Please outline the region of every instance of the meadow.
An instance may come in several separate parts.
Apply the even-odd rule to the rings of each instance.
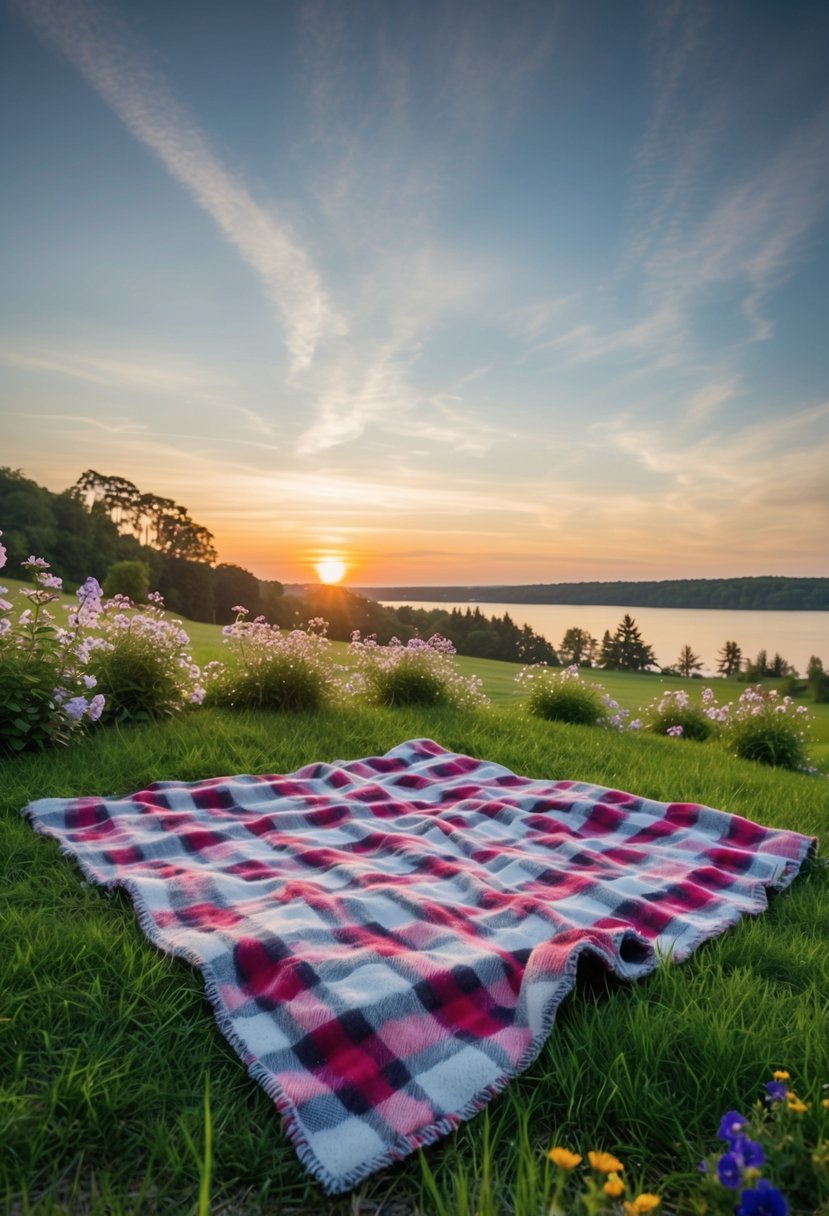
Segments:
[[[145,1212],[364,1216],[539,1216],[551,1199],[554,1172],[545,1155],[553,1144],[614,1152],[624,1161],[631,1188],[660,1193],[666,1210],[690,1210],[701,1158],[713,1150],[722,1112],[749,1109],[775,1068],[788,1069],[799,1092],[817,1094],[829,1078],[829,873],[820,856],[766,912],[703,947],[684,966],[664,966],[645,981],[625,985],[588,969],[564,1005],[539,1059],[479,1116],[450,1137],[367,1182],[350,1195],[327,1200],[298,1163],[270,1101],[251,1079],[215,1024],[198,971],[157,951],[144,939],[126,894],[109,895],[84,882],[76,866],[21,819],[20,808],[36,797],[126,792],[162,778],[189,780],[241,772],[287,772],[307,762],[372,755],[418,735],[540,778],[594,781],[660,800],[698,801],[771,825],[820,836],[829,821],[829,788],[824,777],[776,770],[736,759],[717,745],[535,721],[519,711],[511,665],[459,659],[460,668],[478,673],[494,703],[490,709],[381,709],[358,705],[297,715],[201,708],[164,722],[107,726],[65,748],[2,761],[0,796],[0,1195],[7,1213],[125,1215]],[[658,677],[588,672],[629,708],[639,708],[663,690]],[[783,1182],[794,1212],[815,1211],[827,1197],[795,1162]],[[220,656],[220,630],[187,623],[197,662]],[[825,770],[829,744],[829,706],[816,706],[813,754]],[[810,1142],[829,1137],[829,1115],[817,1100],[802,1121]],[[669,686],[694,689],[704,682],[671,680]]]

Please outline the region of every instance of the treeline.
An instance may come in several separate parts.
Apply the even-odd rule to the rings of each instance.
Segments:
[[[272,621],[284,627],[302,626],[309,620],[319,616],[328,622],[328,636],[335,640],[349,640],[356,629],[363,638],[372,636],[385,645],[395,636],[404,643],[416,636],[427,638],[437,633],[450,640],[461,655],[514,662],[559,664],[555,648],[530,627],[516,625],[508,615],[487,617],[478,608],[465,610],[428,610],[405,606],[393,609],[340,587],[323,586],[306,590],[300,595],[286,594],[277,606]]]
[[[596,582],[494,586],[456,586],[360,588],[361,593],[380,600],[500,603],[599,605],[664,608],[783,611],[829,611],[829,578],[801,578],[778,576],[762,576],[730,579],[703,579],[627,582]]]
[[[186,509],[172,500],[144,493],[124,478],[105,476],[88,469],[69,489],[55,494],[17,471],[0,467],[0,524],[7,553],[7,571],[10,576],[24,577],[19,564],[32,554],[45,558],[70,591],[91,575],[104,584],[113,566],[126,564],[144,568],[143,584],[162,594],[170,611],[198,621],[225,623],[233,619],[232,607],[242,603],[254,613],[270,614],[283,593],[281,583],[258,580],[251,572],[226,562],[214,565],[216,554],[211,533],[192,519]],[[131,592],[128,586],[109,588]]]

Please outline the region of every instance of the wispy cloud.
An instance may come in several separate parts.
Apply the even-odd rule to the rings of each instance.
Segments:
[[[309,0],[301,8],[302,60],[318,155],[314,194],[336,243],[358,266],[358,287],[350,299],[349,342],[329,347],[327,364],[304,382],[313,413],[296,451],[306,457],[379,431],[395,437],[418,437],[468,452],[485,451],[494,440],[483,427],[449,416],[432,395],[416,386],[415,366],[427,339],[453,316],[478,314],[481,300],[494,294],[486,282],[498,272],[480,256],[473,265],[434,238],[445,204],[472,190],[483,149],[506,137],[526,91],[550,57],[555,40],[557,6],[549,6],[517,22],[506,20],[500,5],[443,6],[436,21],[424,21],[413,11],[394,9],[394,19],[366,20],[364,12],[324,0]],[[362,66],[359,78],[347,68],[357,53]]]
[[[727,402],[739,394],[741,389],[741,380],[739,376],[732,375],[718,378],[707,382],[691,394],[687,401],[687,407],[688,413],[693,421],[698,423],[707,420]]]
[[[651,9],[652,26],[647,48],[651,60],[650,113],[634,157],[627,232],[617,265],[585,304],[591,312],[565,329],[559,322],[550,346],[582,362],[625,356],[654,372],[678,364],[691,371],[700,361],[698,326],[713,302],[726,301],[733,322],[723,340],[743,349],[774,334],[773,294],[801,265],[829,207],[829,108],[825,104],[810,113],[802,107],[796,123],[781,121],[778,107],[769,113],[768,136],[761,148],[751,137],[772,94],[766,95],[767,65],[755,64],[744,44],[736,42],[738,26],[721,6],[672,0]],[[778,75],[796,89],[797,62],[777,64]]]
[[[771,337],[773,323],[760,312],[766,296],[786,280],[803,256],[808,238],[826,211],[829,200],[829,161],[824,153],[829,143],[829,107],[825,107],[810,121],[790,136],[775,153],[720,192],[701,221],[663,241],[647,259],[646,270],[652,289],[689,301],[713,286],[735,282],[744,291],[743,310],[752,323],[754,339]]]
[[[109,436],[130,435],[137,435],[147,433],[147,428],[144,424],[118,421],[112,419],[106,420],[92,416],[67,414],[26,412],[28,418],[65,425],[90,427],[102,431]]]
[[[0,347],[0,364],[25,371],[63,376],[105,386],[175,394],[215,390],[227,386],[227,382],[205,372],[203,368],[184,364],[179,360],[162,359],[152,352],[136,352],[105,355],[95,351],[16,345],[13,347]]]
[[[13,0],[20,12],[44,40],[76,66],[137,139],[158,156],[171,176],[186,188],[195,201],[210,215],[224,236],[258,274],[268,298],[282,322],[293,371],[309,366],[318,343],[329,333],[343,333],[344,323],[334,310],[312,260],[288,225],[254,200],[243,183],[235,178],[221,163],[191,115],[175,97],[147,51],[117,16],[90,0]]]

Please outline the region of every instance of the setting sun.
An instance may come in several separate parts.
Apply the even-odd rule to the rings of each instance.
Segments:
[[[346,572],[346,565],[341,559],[334,557],[329,557],[321,560],[315,564],[316,571],[321,581],[327,584],[335,584],[341,581]]]

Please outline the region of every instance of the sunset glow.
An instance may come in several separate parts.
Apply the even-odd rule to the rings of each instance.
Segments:
[[[321,582],[328,584],[335,584],[340,582],[344,576],[347,568],[345,564],[341,559],[334,557],[329,557],[321,560],[315,564],[315,568],[319,577]]]
[[[87,469],[131,480],[142,492],[175,500],[214,535],[218,560],[289,585],[314,578],[366,587],[829,574],[829,349],[824,336],[829,276],[829,5],[698,1],[641,5],[429,0],[417,5],[305,0],[300,4],[199,6],[195,27],[160,0],[18,0],[0,9],[0,82],[7,122],[0,227],[5,292],[0,296],[1,462],[59,493]]]

